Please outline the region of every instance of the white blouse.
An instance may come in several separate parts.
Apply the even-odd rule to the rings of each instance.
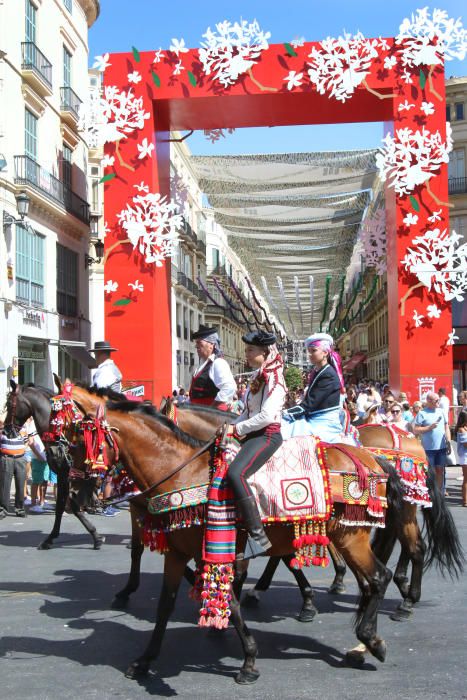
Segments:
[[[268,377],[269,379],[268,384],[263,384],[260,390],[254,395],[248,387],[244,400],[245,407],[242,413],[235,422],[236,433],[240,436],[246,435],[250,433],[264,428],[272,424],[276,423],[280,424],[282,411],[285,399],[286,391],[283,385],[277,383],[272,390],[275,379],[273,374],[269,372]],[[252,380],[256,378],[260,370],[253,375]]]

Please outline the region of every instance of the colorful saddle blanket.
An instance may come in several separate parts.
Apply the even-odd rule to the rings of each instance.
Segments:
[[[262,519],[265,523],[311,520],[329,520],[332,506],[329,484],[329,474],[323,459],[319,441],[310,435],[287,440],[276,452],[271,459],[248,480],[256,498]],[[192,508],[207,502],[208,485],[207,483],[152,497],[147,508],[154,516],[183,508]],[[225,451],[226,460],[229,465],[241,447],[236,440],[228,440]]]

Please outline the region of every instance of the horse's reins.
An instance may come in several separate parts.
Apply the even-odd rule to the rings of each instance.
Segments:
[[[131,500],[138,497],[145,496],[152,491],[165,482],[169,480],[187,466],[194,461],[200,456],[210,449],[218,437],[216,433],[211,439],[186,460],[175,468],[174,470],[164,477],[141,492],[133,494],[127,494],[119,499],[109,500],[107,499],[103,502],[107,505],[113,505],[124,501]]]

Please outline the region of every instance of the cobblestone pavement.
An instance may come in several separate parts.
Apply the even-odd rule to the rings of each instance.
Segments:
[[[196,627],[196,606],[187,596],[188,584],[182,586],[159,661],[147,679],[138,683],[124,678],[125,667],[143,650],[153,623],[161,578],[162,557],[148,553],[144,554],[142,583],[125,612],[110,609],[111,597],[124,585],[129,565],[128,535],[130,518],[124,510],[116,518],[94,517],[95,526],[107,537],[102,551],[92,551],[90,539],[73,516],[64,517],[63,533],[54,549],[40,552],[35,548],[52,524],[52,514],[31,515],[25,520],[10,516],[0,522],[0,616],[2,632],[0,643],[0,698],[47,700],[67,698],[140,698],[148,696],[191,698],[304,698],[365,700],[370,698],[453,699],[467,698],[465,672],[467,588],[465,576],[460,581],[443,580],[435,570],[425,574],[422,598],[411,621],[397,624],[387,617],[400,600],[395,586],[390,584],[379,620],[379,630],[389,646],[384,665],[371,658],[360,670],[345,666],[344,652],[355,644],[352,623],[357,588],[349,574],[346,594],[334,598],[325,593],[333,575],[329,569],[309,572],[313,580],[320,614],[313,623],[301,624],[295,619],[300,606],[300,595],[284,566],[278,570],[272,589],[262,598],[259,608],[245,610],[245,615],[259,643],[258,667],[262,674],[255,686],[239,687],[232,680],[240,665],[241,649],[234,631],[211,633]],[[463,542],[467,544],[467,508],[460,507],[460,484],[457,471],[449,472],[449,502]],[[263,562],[254,561],[250,571],[253,578],[262,570]]]

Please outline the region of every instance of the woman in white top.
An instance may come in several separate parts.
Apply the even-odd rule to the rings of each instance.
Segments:
[[[252,377],[244,399],[245,407],[233,426],[233,434],[242,441],[242,447],[228,469],[228,479],[235,496],[237,509],[249,536],[243,557],[248,558],[264,554],[271,545],[264,531],[255,498],[247,481],[248,477],[255,473],[274,453],[282,445],[281,426],[281,415],[286,393],[283,372],[283,361],[276,347],[276,339],[274,335],[261,330],[246,334],[242,339],[246,344],[245,354],[248,366],[256,370]]]

